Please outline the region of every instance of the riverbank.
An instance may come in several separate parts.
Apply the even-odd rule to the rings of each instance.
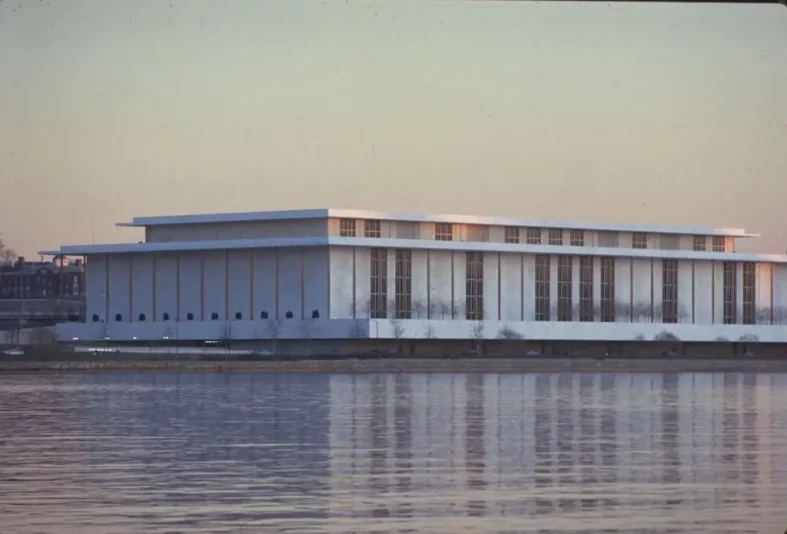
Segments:
[[[497,373],[616,372],[649,373],[706,372],[787,373],[787,360],[751,359],[727,360],[666,358],[654,359],[599,359],[531,358],[503,359],[496,358],[436,359],[414,358],[348,359],[332,359],[312,360],[308,359],[247,361],[237,360],[184,360],[164,358],[148,359],[134,358],[72,360],[60,359],[44,361],[0,360],[0,373],[35,372],[59,373],[72,372],[251,372],[274,373],[331,373],[354,374],[385,373]]]

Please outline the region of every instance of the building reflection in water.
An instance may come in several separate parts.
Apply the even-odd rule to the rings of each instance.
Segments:
[[[484,376],[480,374],[472,374],[467,376],[465,384],[465,468],[467,475],[468,494],[467,513],[472,516],[483,516],[485,511],[485,504],[482,491],[486,484],[484,476],[485,466],[485,448],[484,432],[486,420],[484,402]],[[493,454],[497,451],[489,451]]]
[[[117,374],[47,376],[0,376],[0,532],[206,532],[446,532],[673,532],[712,533],[783,532],[787,521],[787,375],[699,374],[437,374],[339,375],[317,374]]]
[[[337,513],[350,517],[413,517],[444,516],[530,518],[527,528],[555,532],[554,518],[581,520],[589,529],[683,531],[681,526],[727,521],[737,533],[747,531],[740,518],[756,509],[777,505],[772,496],[776,485],[787,482],[784,451],[777,466],[772,441],[777,424],[787,424],[783,411],[787,388],[784,376],[727,374],[565,374],[518,375],[468,374],[337,376],[330,377],[332,502]],[[780,399],[779,412],[774,412],[774,398]],[[625,523],[635,513],[638,524]],[[787,447],[783,432],[780,444]],[[349,461],[353,472],[344,470]]]

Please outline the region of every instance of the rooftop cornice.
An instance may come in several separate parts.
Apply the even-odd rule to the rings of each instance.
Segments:
[[[565,221],[453,214],[429,214],[405,212],[390,212],[350,209],[320,208],[314,209],[227,213],[137,217],[130,222],[117,223],[117,226],[130,227],[144,227],[170,225],[212,224],[333,218],[376,219],[387,221],[422,223],[440,223],[469,224],[491,226],[507,226],[582,230],[586,231],[639,232],[654,234],[670,234],[738,237],[759,237],[740,228],[689,227],[681,226],[613,223],[591,223],[579,221]]]
[[[442,241],[415,239],[369,238],[324,236],[320,237],[285,238],[268,238],[225,240],[105,244],[64,246],[54,251],[40,251],[42,255],[78,256],[96,254],[157,253],[183,253],[213,250],[228,250],[297,247],[336,246],[394,248],[405,248],[417,250],[443,250],[585,256],[597,256],[635,258],[680,259],[690,260],[782,263],[787,263],[787,255],[683,250],[615,248],[517,244],[492,242]]]

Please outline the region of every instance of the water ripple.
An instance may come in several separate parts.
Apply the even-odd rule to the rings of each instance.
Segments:
[[[782,533],[787,524],[787,376],[730,374],[392,375],[139,374],[119,373],[52,376],[0,376],[0,532],[27,534],[46,532],[120,534],[282,532],[315,533],[384,532],[699,533]]]

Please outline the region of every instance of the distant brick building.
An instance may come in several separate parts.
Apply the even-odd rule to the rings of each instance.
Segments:
[[[85,286],[84,267],[80,259],[68,265],[62,259],[54,262],[28,262],[21,256],[14,263],[8,262],[0,265],[0,298],[8,299],[82,297],[85,293]]]

